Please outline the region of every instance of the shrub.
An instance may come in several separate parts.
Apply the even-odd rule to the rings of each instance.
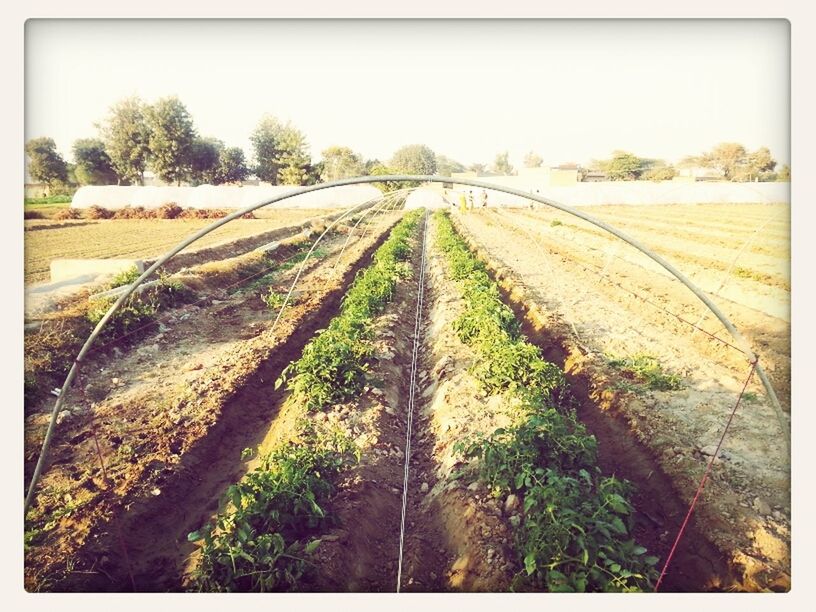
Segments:
[[[139,206],[135,207],[126,206],[126,207],[116,210],[113,215],[113,219],[142,219],[147,218],[150,216],[144,207]]]

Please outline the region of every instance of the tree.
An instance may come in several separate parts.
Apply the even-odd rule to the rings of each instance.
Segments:
[[[149,137],[150,167],[164,182],[180,185],[182,180],[189,176],[191,169],[191,155],[196,134],[192,118],[183,103],[175,95],[159,100],[147,109],[147,122],[150,132]]]
[[[486,171],[486,165],[481,163],[474,163],[467,167],[467,171],[474,172],[478,175],[484,174]]]
[[[224,147],[223,141],[213,138],[204,138],[196,137],[193,141],[189,152],[190,176],[191,181],[194,185],[203,184],[219,184],[219,176],[221,157]]]
[[[655,181],[670,180],[676,176],[676,171],[673,166],[664,164],[656,164],[642,172],[640,176],[640,180],[650,180]]]
[[[357,176],[361,176],[366,174],[366,168],[361,156],[348,147],[336,146],[332,146],[322,152],[322,168],[320,174],[320,181],[327,182]]]
[[[623,180],[635,180],[639,178],[644,168],[644,161],[633,154],[623,151],[613,151],[612,159],[600,162],[600,169],[608,174],[609,179],[614,181]]]
[[[701,159],[702,165],[719,170],[727,180],[732,180],[737,172],[740,166],[744,164],[747,153],[743,145],[736,143],[721,143],[715,147],[712,151],[703,155]]]
[[[499,174],[508,176],[514,174],[514,169],[509,160],[509,155],[507,151],[497,154],[492,167],[493,171]]]
[[[75,163],[74,176],[77,183],[81,185],[104,185],[117,183],[118,178],[113,168],[110,158],[106,152],[104,142],[98,138],[77,139],[73,144],[72,151]]]
[[[772,172],[776,165],[767,147],[761,147],[750,154],[740,143],[719,143],[712,151],[703,154],[700,158],[701,165],[719,170],[725,179],[733,181],[772,180],[776,177]]]
[[[436,174],[442,176],[450,176],[454,173],[460,173],[465,171],[465,167],[460,163],[443,155],[436,155]]]
[[[419,182],[411,182],[387,181],[374,183],[377,188],[386,193],[404,188],[418,186]],[[396,169],[378,163],[369,169],[369,175],[374,176],[379,176],[399,174],[402,173]]]
[[[397,150],[392,156],[389,166],[398,174],[425,175],[431,175],[435,173],[437,168],[436,157],[435,153],[426,145],[418,144],[404,146]]]
[[[276,118],[270,115],[264,115],[250,138],[253,145],[256,162],[255,172],[259,179],[274,184],[281,184],[298,185],[308,178],[310,159],[307,142],[304,135],[289,123],[283,124]]]
[[[524,160],[524,166],[527,168],[534,168],[541,167],[543,163],[543,159],[532,150],[525,155]]]
[[[65,161],[56,149],[56,145],[53,139],[48,137],[33,138],[26,143],[25,150],[29,158],[28,172],[34,180],[53,185],[68,182],[68,168]]]
[[[791,181],[791,172],[790,168],[787,164],[782,166],[782,167],[777,174],[776,181]]]
[[[229,147],[221,150],[219,157],[219,164],[216,176],[216,180],[215,184],[230,183],[239,183],[247,178],[250,172],[246,164],[245,157],[243,151],[240,147]]]
[[[147,106],[137,97],[131,97],[120,101],[110,109],[108,117],[100,127],[101,136],[105,144],[105,150],[117,175],[119,181],[142,184],[149,154],[149,128],[146,120]]]

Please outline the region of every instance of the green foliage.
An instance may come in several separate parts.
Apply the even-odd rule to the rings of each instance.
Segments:
[[[373,317],[380,313],[393,296],[397,282],[405,276],[404,267],[399,264],[410,255],[409,239],[417,225],[421,210],[411,212],[393,229],[389,237],[376,251],[373,264],[359,274],[344,298],[339,315],[332,320],[327,328],[319,332],[304,348],[301,358],[287,366],[276,384],[276,388],[285,382],[295,398],[310,410],[318,410],[335,403],[343,402],[358,394],[364,385],[370,357],[373,353],[371,323]]]
[[[354,454],[353,443],[339,435],[320,437],[307,430],[305,439],[285,445],[262,458],[260,466],[228,489],[226,496],[228,507],[218,515],[214,523],[188,535],[190,541],[203,540],[200,562],[194,571],[193,580],[197,591],[224,592],[295,590],[298,581],[307,569],[308,557],[319,545],[319,540],[310,536],[330,522],[324,510],[324,504],[334,489],[330,479],[344,466],[350,463]]]
[[[67,203],[70,204],[72,200],[72,196],[66,195],[53,195],[48,197],[36,198],[24,198],[24,206],[38,207],[61,208],[53,205],[58,204],[63,204]]]
[[[103,340],[109,342],[119,339],[144,327],[153,320],[161,308],[174,305],[189,298],[192,292],[184,284],[177,280],[161,277],[158,284],[139,293],[130,296],[106,325],[101,334]],[[94,326],[98,324],[118,298],[114,297],[95,298],[89,301],[86,313],[86,319]],[[133,271],[118,274],[119,280],[128,281],[122,284],[130,284],[135,280]]]
[[[609,364],[616,367],[620,367],[623,371],[636,378],[650,389],[664,391],[682,389],[682,380],[680,376],[664,372],[658,360],[650,355],[640,353],[624,358],[613,358],[609,360]]]
[[[496,498],[514,494],[523,500],[523,511],[515,530],[516,547],[525,569],[514,579],[514,588],[572,592],[601,591],[638,591],[647,589],[654,578],[656,558],[642,556],[647,550],[631,540],[631,506],[627,500],[628,484],[612,478],[603,478],[597,465],[597,442],[588,434],[573,410],[557,403],[555,392],[566,387],[563,375],[557,366],[543,360],[538,349],[523,338],[511,310],[501,302],[498,288],[455,231],[446,213],[436,213],[438,246],[447,259],[450,276],[458,283],[467,308],[454,324],[460,340],[476,349],[477,358],[472,371],[486,393],[507,393],[518,405],[511,424],[484,436],[458,442],[456,448],[476,469],[459,474],[482,480]]]
[[[366,175],[365,165],[361,156],[348,147],[337,146],[333,146],[326,149],[322,152],[322,163],[320,175],[320,180],[324,182],[328,182],[351,177]]]
[[[310,161],[307,143],[303,134],[288,122],[284,124],[271,115],[264,115],[250,138],[253,146],[257,165],[254,172],[260,180],[276,184],[300,185],[307,179]]]
[[[146,120],[147,106],[139,97],[131,97],[120,101],[111,108],[108,116],[101,128],[102,138],[105,144],[105,150],[111,161],[113,168],[120,179],[132,184],[143,184],[143,178],[150,152],[149,142],[150,138],[150,129]]]
[[[666,180],[670,180],[675,177],[677,173],[674,167],[670,165],[657,165],[645,170],[640,177],[643,180],[661,181]]]
[[[194,185],[203,184],[219,184],[218,177],[220,165],[221,155],[224,150],[224,145],[222,141],[214,138],[207,138],[195,137],[192,142],[189,153],[190,175],[190,179]]]
[[[72,148],[75,164],[74,174],[78,183],[82,185],[102,185],[115,184],[118,180],[110,158],[106,152],[104,142],[98,139],[88,138],[86,139],[79,139],[75,141]]]
[[[146,119],[149,130],[150,167],[165,182],[178,184],[189,175],[191,167],[191,155],[193,151],[193,144],[196,134],[192,118],[183,103],[175,95],[159,100],[147,109]]]
[[[614,181],[627,180],[635,180],[639,178],[644,169],[644,160],[630,153],[623,151],[614,151],[611,159],[600,163],[601,169],[607,173],[609,179]]]
[[[214,184],[219,184],[240,183],[248,177],[250,172],[246,164],[245,156],[243,150],[239,147],[227,147],[220,152],[219,163],[216,175],[214,180]]]
[[[132,284],[136,280],[141,276],[141,274],[135,265],[130,268],[122,271],[114,275],[108,283],[107,285],[109,289]]]
[[[404,146],[397,150],[393,155],[388,165],[395,170],[397,174],[433,175],[436,171],[437,165],[435,153],[426,145],[418,144]]]
[[[45,182],[50,185],[61,182],[65,183],[68,179],[68,166],[56,149],[56,144],[52,138],[42,137],[29,140],[25,146],[25,151],[29,159],[28,171],[33,180]]]
[[[272,310],[279,310],[283,305],[285,301],[286,296],[271,289],[267,292],[269,293],[264,294],[262,298],[265,304]],[[290,304],[292,301],[290,297]]]

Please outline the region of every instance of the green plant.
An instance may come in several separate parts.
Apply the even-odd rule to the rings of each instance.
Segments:
[[[543,359],[539,350],[522,336],[512,311],[501,301],[501,294],[483,267],[456,233],[446,213],[436,213],[438,246],[445,256],[450,276],[456,281],[466,306],[464,313],[453,323],[460,340],[474,348],[477,357],[470,371],[487,394],[505,393],[519,403],[512,424],[486,435],[458,442],[455,448],[471,466],[455,476],[482,480],[496,498],[514,494],[523,500],[523,511],[515,527],[516,548],[525,569],[513,580],[515,589],[533,588],[554,591],[637,591],[647,588],[656,575],[653,567],[657,558],[643,556],[646,550],[628,537],[631,530],[631,507],[626,498],[630,485],[614,478],[603,478],[597,465],[597,442],[588,434],[565,398],[566,381],[559,367]]]
[[[563,225],[563,222],[559,220],[552,220],[550,224],[551,227],[555,227]]]
[[[114,288],[131,284],[141,276],[141,273],[135,265],[130,268],[119,272],[113,276],[107,284],[108,288]]]
[[[398,281],[406,276],[405,266],[401,265],[410,254],[409,240],[417,225],[421,211],[417,210],[407,215],[392,231],[389,237],[375,252],[372,265],[359,273],[343,299],[340,314],[332,320],[327,328],[319,332],[304,348],[301,358],[287,366],[276,383],[276,389],[286,382],[288,388],[309,410],[317,410],[346,400],[358,394],[364,385],[370,359],[373,354],[371,324],[373,317],[380,313],[393,296]]]
[[[190,541],[203,541],[200,561],[195,570],[193,580],[196,590],[215,592],[292,590],[307,568],[309,556],[321,541],[311,536],[328,522],[323,506],[334,488],[329,479],[351,460],[351,443],[345,439],[319,439],[316,444],[290,443],[263,457],[260,466],[228,489],[226,496],[228,507],[218,515],[214,523],[188,535]]]
[[[649,389],[662,391],[682,389],[682,380],[680,376],[664,372],[659,362],[655,357],[641,353],[629,357],[619,358],[609,358],[609,365],[621,368],[623,372],[643,383]]]
[[[272,310],[279,310],[284,304],[286,297],[284,294],[276,292],[275,290],[270,288],[268,292],[262,296],[262,299],[267,306]],[[290,298],[289,303],[293,302],[292,298]]]

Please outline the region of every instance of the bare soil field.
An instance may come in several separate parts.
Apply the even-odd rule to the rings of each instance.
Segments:
[[[457,224],[493,268],[520,313],[525,313],[573,382],[597,402],[597,409],[582,411],[584,422],[595,423],[595,435],[614,442],[625,430],[635,434],[685,501],[690,501],[750,370],[742,354],[711,336],[731,340],[723,328],[679,282],[656,270],[656,264],[602,236],[601,231],[567,215],[541,211],[484,210],[456,216]],[[789,304],[787,206],[601,207],[591,212],[645,242],[709,292],[759,354],[786,411],[790,406],[790,323],[784,316]],[[790,483],[789,458],[780,424],[757,378],[753,376],[695,514],[696,526],[727,557],[741,589],[788,589],[790,566]],[[663,387],[651,384],[630,365],[645,355],[655,359]],[[678,516],[654,518],[673,537],[679,525]],[[614,423],[607,420],[608,413],[618,416]],[[736,268],[746,271],[738,277],[732,273]],[[696,330],[687,323],[695,323],[706,331]],[[717,291],[720,284],[734,289]]]
[[[210,219],[123,219],[59,221],[45,220],[25,220],[25,284],[48,281],[50,261],[57,258],[136,258],[147,259],[156,257],[177,244],[194,232],[212,223]],[[304,222],[308,219],[330,214],[336,210],[310,209],[276,209],[257,212],[258,219],[240,219],[232,222],[201,239],[194,248],[202,248]]]

